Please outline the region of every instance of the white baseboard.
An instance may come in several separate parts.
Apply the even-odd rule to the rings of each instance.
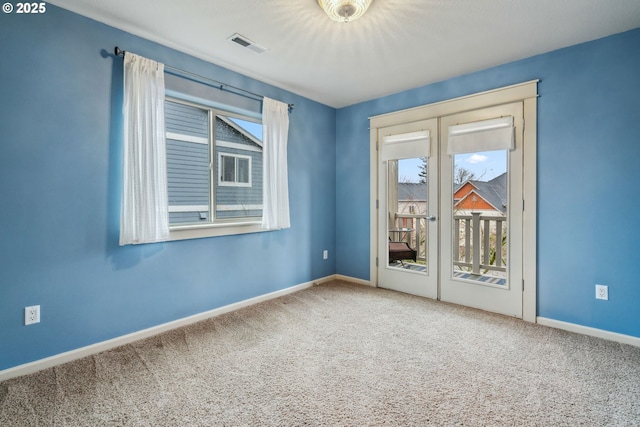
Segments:
[[[296,292],[323,283],[336,279],[335,274],[326,277],[277,291],[235,303],[205,312],[190,316],[153,327],[80,348],[24,364],[0,371],[0,382],[16,377],[31,374],[41,370],[56,366],[105,351],[174,329],[185,326],[265,301]]]
[[[604,339],[634,346],[640,347],[640,338],[628,335],[608,331],[557,320],[541,317],[537,317],[537,323],[541,325],[564,330],[590,336]]]
[[[356,278],[348,276],[337,274],[333,276],[335,280],[340,280],[345,281],[356,284],[367,286],[373,286],[370,281]]]
[[[0,382],[16,377],[30,374],[42,370],[105,351],[180,327],[185,326],[245,307],[292,293],[334,280],[341,280],[356,284],[367,286],[372,286],[370,281],[343,275],[336,274],[281,290],[242,301],[181,319],[84,347],[0,371]],[[541,317],[537,317],[537,324],[582,334],[640,347],[640,338]]]

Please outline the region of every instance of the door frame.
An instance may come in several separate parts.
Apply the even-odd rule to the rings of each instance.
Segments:
[[[539,79],[527,82],[408,109],[370,117],[370,282],[372,286],[378,286],[378,207],[379,203],[378,186],[378,151],[380,144],[377,137],[379,128],[439,117],[514,102],[523,102],[524,114],[524,129],[523,142],[524,146],[523,181],[523,246],[522,250],[523,264],[523,320],[536,323],[537,254],[537,199],[536,170],[537,160],[536,156],[537,126],[537,86]]]

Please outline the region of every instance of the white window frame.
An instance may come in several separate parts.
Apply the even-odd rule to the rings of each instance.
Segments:
[[[215,219],[216,206],[215,201],[215,183],[220,181],[220,176],[214,178],[215,168],[210,167],[209,181],[210,189],[210,200],[208,208],[210,222],[204,223],[178,224],[170,224],[170,241],[242,234],[270,231],[261,227],[262,217],[231,218]],[[201,138],[195,138],[199,140],[189,142],[207,143],[209,147],[209,161],[212,166],[214,159],[223,155],[245,158],[249,158],[249,177],[250,183],[237,183],[232,186],[247,187],[252,185],[252,157],[229,153],[222,153],[217,151],[220,146],[216,140],[215,129],[215,119],[217,115],[234,118],[261,124],[261,120],[251,116],[234,113],[223,109],[184,100],[177,97],[166,97],[166,101],[182,104],[208,111],[209,117],[209,136],[207,141]],[[179,206],[169,207],[170,212],[183,210]],[[173,139],[185,139],[177,138],[175,134],[167,133]]]
[[[252,160],[251,156],[242,155],[233,153],[219,152],[218,155],[218,186],[237,187],[252,187]],[[223,166],[222,157],[234,157],[234,181],[223,181],[222,178],[222,164]],[[244,159],[248,160],[248,182],[238,182],[238,159]],[[221,145],[216,145],[219,147]]]

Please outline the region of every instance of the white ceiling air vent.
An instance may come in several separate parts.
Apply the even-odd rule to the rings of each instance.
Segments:
[[[247,48],[258,54],[265,52],[268,49],[266,49],[250,40],[244,36],[236,33],[231,36],[227,39],[238,44],[243,47]]]

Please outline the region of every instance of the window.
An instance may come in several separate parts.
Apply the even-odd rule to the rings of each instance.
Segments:
[[[262,124],[255,119],[196,104],[168,98],[165,102],[169,215],[171,232],[207,228],[219,228],[260,224],[262,214]],[[209,235],[237,233],[228,231]]]
[[[220,153],[218,167],[220,171],[218,184],[221,186],[236,186],[251,187],[251,157],[247,156],[227,154]]]

